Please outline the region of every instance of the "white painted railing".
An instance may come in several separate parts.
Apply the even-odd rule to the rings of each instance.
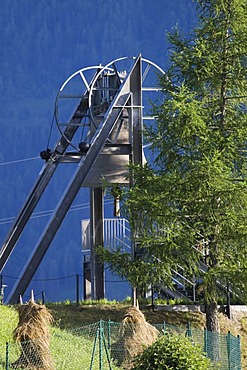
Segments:
[[[125,218],[108,218],[104,220],[104,247],[110,250],[114,250],[121,249],[122,252],[130,252],[131,248],[131,234],[128,222]],[[82,250],[85,254],[90,252],[90,245],[91,241],[90,234],[90,220],[82,220],[81,227],[82,225]]]

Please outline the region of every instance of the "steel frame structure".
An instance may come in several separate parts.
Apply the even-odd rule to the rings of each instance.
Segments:
[[[6,299],[6,303],[15,303],[19,301],[19,297],[24,293],[42,260],[76,196],[86,179],[98,157],[102,153],[128,155],[130,162],[142,164],[143,158],[142,127],[143,116],[142,89],[142,84],[150,66],[157,68],[159,72],[164,73],[158,66],[140,56],[134,57],[117,59],[104,67],[100,66],[89,67],[95,70],[92,80],[87,81],[84,74],[85,69],[79,71],[72,75],[60,88],[55,104],[57,113],[59,100],[66,97],[62,95],[65,86],[75,75],[79,75],[85,86],[85,92],[78,96],[79,102],[73,111],[70,120],[65,124],[61,124],[57,116],[57,123],[61,136],[54,149],[46,154],[45,163],[24,205],[11,228],[0,251],[0,272],[2,271],[8,260],[44,191],[60,163],[74,162],[78,163],[76,170],[70,180],[50,219],[41,234],[39,239],[21,272],[18,280],[14,285]],[[114,95],[100,123],[95,128],[93,135],[87,137],[87,150],[82,151],[72,142],[78,129],[82,124],[82,118],[90,116],[90,120],[94,123],[94,109],[96,105],[97,95],[100,88],[97,84],[102,73],[111,73],[117,76],[114,88]],[[129,126],[129,144],[114,144],[108,140],[116,124],[127,111]],[[102,241],[102,235],[95,233],[96,223],[102,223],[102,210],[95,208],[93,204],[102,204],[100,189],[96,187],[92,192],[91,199],[94,228],[92,232],[95,244]],[[101,282],[102,278],[102,268],[94,255],[92,247],[92,274],[96,276],[96,282],[92,290],[95,298],[101,298],[104,293],[104,288]],[[117,62],[126,59],[131,59],[132,65],[124,78],[120,78],[117,69]],[[144,62],[148,65],[145,71],[141,70]],[[77,151],[71,152],[66,150],[72,146]]]

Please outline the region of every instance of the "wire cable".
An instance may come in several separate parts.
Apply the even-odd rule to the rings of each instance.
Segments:
[[[32,282],[42,282],[55,281],[69,279],[78,276],[82,278],[84,276],[81,274],[74,274],[70,275],[58,277],[44,278],[36,278],[32,279]],[[106,279],[105,282],[108,283],[120,283],[127,282],[129,281],[125,279],[119,280],[112,280]],[[2,274],[1,276],[4,278],[12,279],[17,281],[21,279],[22,278],[18,277]],[[97,279],[93,279],[94,281]]]
[[[33,214],[30,218],[30,219],[34,219],[44,217],[51,216],[54,211],[54,209],[50,209],[52,210],[46,210],[33,213]],[[83,204],[72,205],[68,212],[71,212],[86,209],[90,207],[90,203],[81,203]],[[11,216],[13,217],[8,217],[0,219],[0,225],[8,224],[13,222],[16,218],[16,216]],[[114,202],[109,200],[105,202],[105,205],[110,205]]]
[[[40,159],[40,156],[36,156],[38,157],[33,157],[22,159],[11,161],[0,163],[0,166],[8,165],[18,163],[29,161],[33,160]]]
[[[54,111],[51,124],[49,134],[48,136],[47,149],[49,148],[50,141],[53,128],[54,124],[55,116],[55,111]]]

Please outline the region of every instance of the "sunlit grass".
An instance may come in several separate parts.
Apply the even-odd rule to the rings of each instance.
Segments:
[[[69,369],[77,370],[90,369],[94,370],[99,369],[99,363],[101,360],[103,368],[110,368],[108,363],[109,357],[107,357],[108,350],[106,345],[99,341],[99,337],[97,336],[98,322],[94,324],[86,325],[69,330],[62,329],[56,326],[51,327],[50,334],[50,349],[56,370]],[[10,364],[18,358],[20,353],[20,349],[19,345],[13,342],[12,333],[18,322],[18,316],[17,311],[13,308],[0,305],[0,370],[5,370],[6,348],[6,342],[9,342],[9,360]],[[112,370],[117,369],[112,363],[111,365]],[[99,358],[100,349],[101,349],[102,354]]]
[[[3,364],[5,362],[6,354],[6,343],[9,342],[13,341],[12,336],[13,331],[16,326],[18,322],[18,314],[16,310],[14,308],[1,305],[0,306],[0,369],[4,369]]]
[[[99,370],[99,339],[96,335],[98,329],[94,326],[90,325],[82,328],[74,332],[69,332],[55,328],[52,329],[51,347],[51,351],[55,366],[56,369],[68,369],[79,370],[86,369]],[[104,369],[110,368],[108,363],[107,352],[106,354],[107,349],[102,345],[102,365]],[[114,367],[111,362],[111,369],[118,369]]]
[[[122,319],[127,307],[131,305],[131,301],[119,303],[105,300],[99,305],[99,301],[91,301],[79,306],[75,304],[48,304],[47,306],[54,317],[54,324],[51,328],[51,334],[50,347],[56,370],[64,369],[65,370],[69,369],[88,370],[92,361],[92,369],[98,370],[99,366],[99,341],[97,340],[94,352],[94,342],[99,320],[120,322]],[[143,306],[141,309],[149,323],[158,324],[166,323],[166,324],[185,327],[189,321],[192,328],[204,329],[205,323],[205,315],[195,312],[168,312],[160,310],[153,311],[150,306]],[[0,370],[5,370],[6,346],[6,342],[10,342],[10,352],[11,350],[10,363],[18,358],[19,354],[19,347],[13,343],[12,333],[18,322],[18,314],[14,307],[0,305]],[[220,316],[222,333],[227,334],[229,329],[233,335],[240,335],[241,340],[242,362],[242,368],[247,370],[247,318],[242,318],[242,320],[228,320],[222,313]],[[108,369],[107,362],[106,352],[103,346],[103,353],[104,369]]]
[[[4,305],[0,305],[0,343],[4,343],[11,340],[12,338],[12,333],[18,322],[18,314],[16,310],[14,308],[5,306]]]

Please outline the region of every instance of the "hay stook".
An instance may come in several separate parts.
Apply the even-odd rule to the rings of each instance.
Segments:
[[[49,327],[53,321],[53,317],[47,308],[44,305],[36,304],[32,298],[28,303],[18,306],[17,311],[18,309],[19,320],[18,324],[13,333],[13,338],[16,343],[20,343],[21,353],[19,357],[11,366],[11,368],[18,369],[22,368],[36,370],[54,370],[53,363],[50,352],[50,346]]]
[[[131,369],[133,359],[138,355],[143,352],[143,350],[157,340],[159,335],[159,331],[153,326],[147,322],[143,313],[135,306],[131,306],[127,311],[122,320],[117,341],[112,345],[111,350],[113,358],[118,366],[120,366],[124,369]]]

